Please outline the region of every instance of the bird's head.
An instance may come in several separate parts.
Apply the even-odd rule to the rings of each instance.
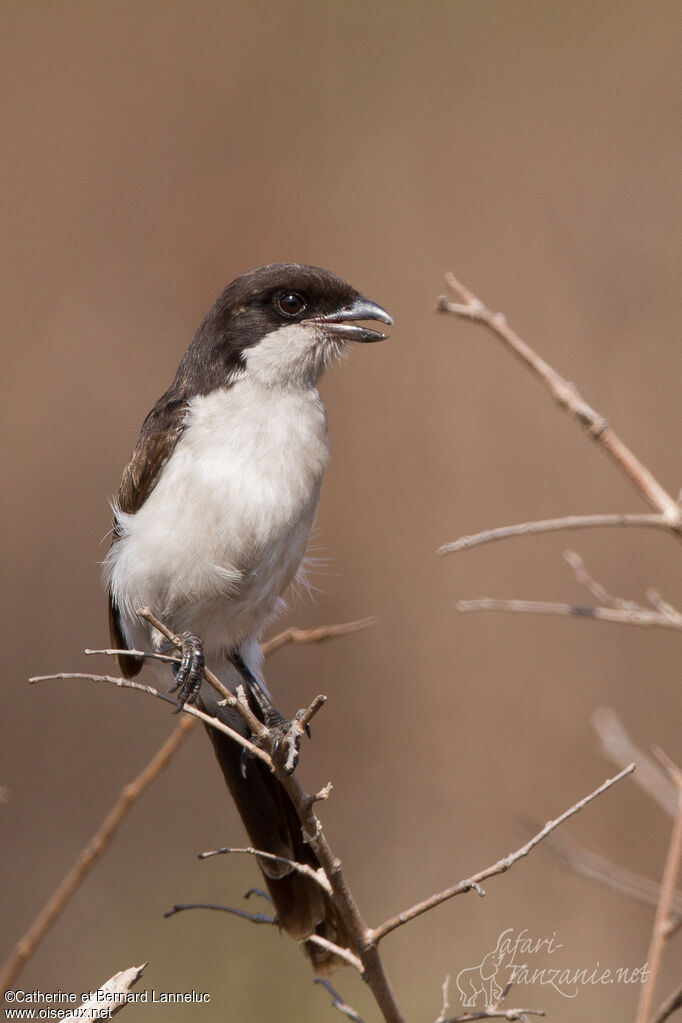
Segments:
[[[192,347],[201,349],[202,361],[212,357],[232,372],[243,372],[273,386],[314,384],[327,366],[351,341],[363,343],[384,340],[387,335],[363,325],[362,321],[377,321],[392,325],[394,320],[382,307],[365,298],[340,277],[318,267],[296,264],[273,264],[248,272],[236,279],[224,290],[202,325]]]

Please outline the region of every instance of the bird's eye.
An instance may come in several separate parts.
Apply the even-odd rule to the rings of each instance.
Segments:
[[[276,306],[279,312],[288,317],[295,317],[305,310],[306,306],[306,301],[299,293],[286,293],[279,296],[276,300]]]

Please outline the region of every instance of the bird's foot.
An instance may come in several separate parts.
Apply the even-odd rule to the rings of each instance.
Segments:
[[[230,659],[238,671],[261,712],[263,722],[270,732],[272,743],[269,751],[272,758],[279,761],[287,775],[293,774],[299,759],[301,737],[304,731],[310,737],[310,728],[307,722],[301,727],[300,720],[307,711],[299,710],[292,720],[287,720],[274,706],[266,689],[245,663],[239,651],[235,649],[230,653]],[[245,777],[249,755],[246,750],[242,755],[241,772]],[[259,745],[264,745],[253,737],[252,741]]]
[[[264,723],[268,729],[271,739],[270,756],[281,764],[285,774],[290,775],[295,771],[299,761],[301,736],[304,732],[310,737],[310,726],[306,723],[302,728],[299,722],[305,711],[300,709],[292,720],[286,720],[274,706],[270,705],[264,712]],[[246,778],[248,761],[253,757],[245,748],[241,756],[241,775]],[[264,748],[264,742],[253,735],[251,741],[260,748]]]
[[[287,721],[272,705],[265,714],[265,723],[269,730],[273,740],[271,754],[272,758],[280,760],[285,774],[292,775],[296,767],[299,759],[301,738],[304,732],[311,738],[310,726],[306,723],[302,728],[300,721],[306,712],[304,708],[297,712],[293,719]]]
[[[171,694],[178,692],[177,699],[178,706],[175,713],[179,713],[186,703],[191,704],[195,703],[200,691],[205,663],[202,641],[199,636],[191,632],[183,632],[180,638],[182,642],[181,653],[181,663],[173,668],[175,682],[169,690]]]

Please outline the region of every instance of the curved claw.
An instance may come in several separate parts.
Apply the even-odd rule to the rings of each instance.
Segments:
[[[190,632],[185,632],[180,636],[182,643],[180,665],[174,670],[175,682],[169,690],[171,694],[178,691],[177,701],[178,706],[174,713],[179,713],[186,703],[193,704],[197,699],[201,686],[205,662],[202,642],[199,636]]]

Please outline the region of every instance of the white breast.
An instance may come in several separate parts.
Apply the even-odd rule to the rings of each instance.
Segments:
[[[177,633],[190,628],[202,636],[208,657],[259,634],[300,565],[316,513],[323,473],[329,457],[325,410],[316,388],[273,388],[243,377],[228,388],[190,401],[184,431],[151,494],[136,515],[118,515],[123,537],[113,546],[109,565],[111,588],[121,611],[126,635],[132,643],[145,642],[133,611],[142,604],[150,604]]]

